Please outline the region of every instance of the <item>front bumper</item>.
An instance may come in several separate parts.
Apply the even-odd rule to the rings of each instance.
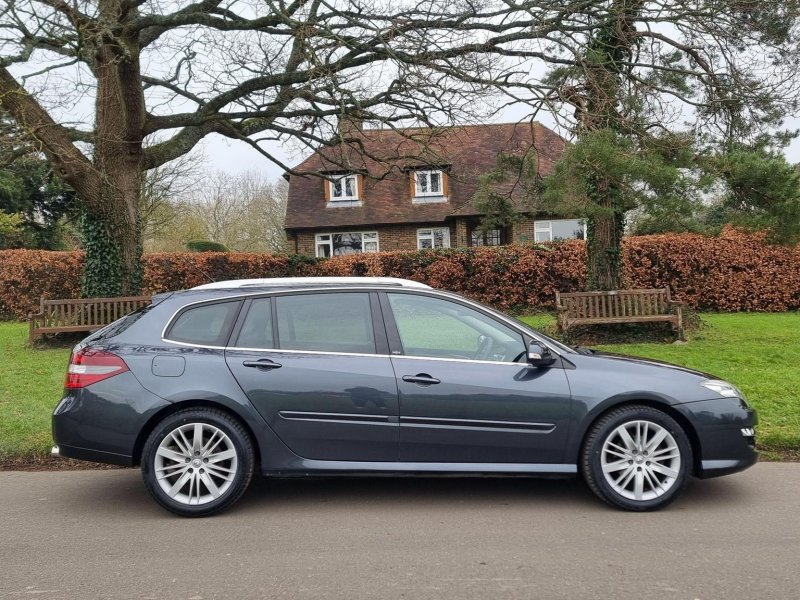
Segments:
[[[705,479],[726,475],[742,471],[750,467],[756,463],[758,459],[758,453],[754,450],[751,457],[745,459],[733,460],[715,460],[701,461],[701,469],[698,477]]]
[[[756,412],[745,403],[737,398],[720,398],[710,400],[688,403],[676,406],[695,428],[699,456],[695,456],[695,476],[702,478],[710,478],[742,471],[754,465],[758,460],[758,453],[756,449],[755,428],[758,420]]]

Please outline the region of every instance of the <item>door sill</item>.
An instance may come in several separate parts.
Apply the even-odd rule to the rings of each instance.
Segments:
[[[269,476],[310,474],[320,475],[352,474],[420,475],[499,475],[506,474],[552,476],[570,476],[579,473],[576,464],[507,463],[444,463],[422,462],[377,462],[333,461],[301,459],[288,468],[275,470],[265,469],[262,474]]]

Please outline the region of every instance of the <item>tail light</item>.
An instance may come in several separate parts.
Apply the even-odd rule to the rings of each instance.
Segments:
[[[82,388],[130,370],[122,358],[110,352],[89,348],[84,348],[72,353],[67,372],[65,384],[65,388]]]

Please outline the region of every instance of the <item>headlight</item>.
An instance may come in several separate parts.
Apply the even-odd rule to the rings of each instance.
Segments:
[[[723,397],[739,398],[743,400],[745,399],[741,391],[735,386],[723,380],[706,380],[701,385],[710,390]]]

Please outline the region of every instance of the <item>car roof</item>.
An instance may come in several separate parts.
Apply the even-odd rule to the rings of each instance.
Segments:
[[[192,290],[240,290],[245,289],[250,290],[255,289],[333,287],[366,286],[378,286],[431,289],[430,286],[412,280],[390,277],[288,277],[282,278],[243,279],[214,282],[194,287]]]

